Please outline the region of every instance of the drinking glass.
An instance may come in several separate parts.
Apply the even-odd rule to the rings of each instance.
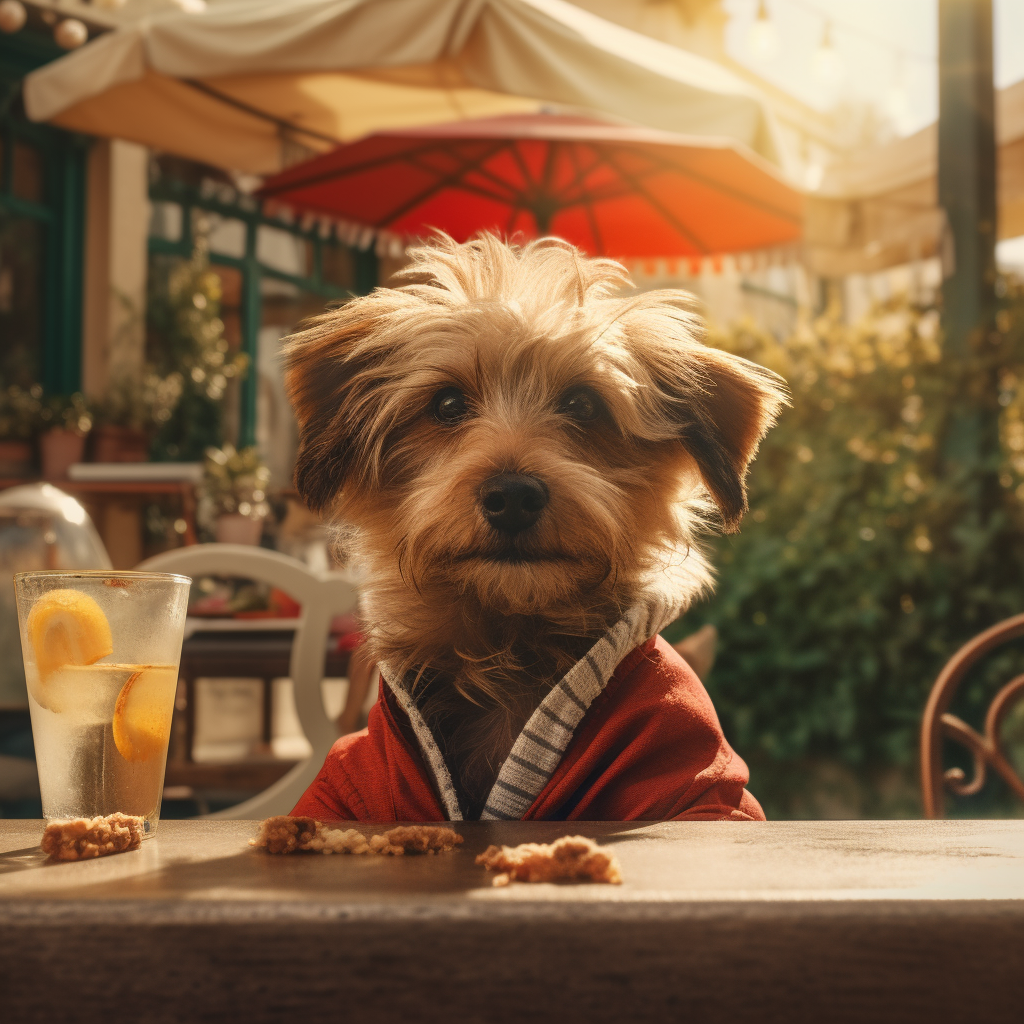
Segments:
[[[105,815],[118,811],[144,818],[147,837],[157,829],[190,583],[190,578],[174,574],[105,571],[27,572],[15,575],[15,587],[35,749],[44,816],[48,819]]]

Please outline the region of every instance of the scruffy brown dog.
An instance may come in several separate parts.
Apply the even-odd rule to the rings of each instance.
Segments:
[[[363,571],[363,611],[372,652],[401,681],[441,752],[464,817],[479,817],[513,744],[548,692],[634,606],[660,602],[661,617],[674,617],[710,585],[710,569],[695,539],[711,523],[733,531],[746,509],[744,475],[757,446],[784,399],[783,383],[770,372],[737,357],[705,347],[686,293],[661,290],[622,298],[630,283],[623,267],[607,259],[590,259],[554,238],[515,248],[489,235],[461,245],[444,236],[415,252],[393,288],[376,290],[314,320],[287,347],[287,384],[301,428],[295,483],[309,505],[338,527],[341,545]]]

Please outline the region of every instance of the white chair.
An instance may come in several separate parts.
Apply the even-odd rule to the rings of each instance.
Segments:
[[[298,718],[313,753],[259,795],[209,817],[234,818],[261,818],[288,813],[315,777],[338,734],[335,724],[325,713],[321,690],[331,618],[355,610],[358,592],[350,577],[342,572],[314,573],[303,563],[286,555],[253,546],[230,544],[199,544],[161,553],[139,564],[138,570],[181,573],[196,578],[213,575],[245,578],[270,584],[286,592],[302,605],[290,656],[290,672]]]

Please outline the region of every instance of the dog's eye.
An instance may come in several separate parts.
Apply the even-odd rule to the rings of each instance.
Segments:
[[[462,391],[455,387],[446,387],[437,392],[431,402],[431,412],[435,419],[443,423],[454,423],[466,417],[469,411],[466,398]]]
[[[568,416],[578,422],[587,422],[593,420],[601,413],[601,403],[599,398],[590,388],[578,388],[566,393],[561,400],[559,407],[559,412]]]

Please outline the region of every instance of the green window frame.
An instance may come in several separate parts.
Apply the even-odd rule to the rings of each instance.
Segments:
[[[85,233],[86,166],[90,139],[43,124],[30,123],[18,111],[18,99],[24,75],[64,53],[50,41],[23,31],[11,36],[0,36],[0,145],[3,155],[0,165],[0,215],[34,220],[44,227],[44,263],[40,298],[42,331],[40,359],[41,383],[48,394],[69,394],[81,389],[83,284]],[[25,142],[41,154],[44,169],[43,202],[30,202],[13,195],[13,155],[15,142]]]
[[[327,300],[342,300],[371,291],[378,282],[378,259],[375,253],[347,246],[332,233],[325,237],[316,225],[304,227],[267,214],[259,200],[244,195],[232,200],[205,194],[205,190],[172,178],[160,177],[151,182],[149,196],[152,201],[176,204],[181,210],[181,230],[179,239],[171,240],[149,235],[149,254],[190,258],[194,248],[193,211],[200,210],[245,224],[244,256],[236,257],[213,251],[209,253],[210,262],[234,268],[240,272],[242,283],[241,319],[242,349],[249,358],[249,370],[241,382],[238,437],[241,446],[254,445],[256,436],[257,381],[255,370],[261,321],[261,279],[265,277],[287,282]],[[257,256],[258,229],[264,226],[289,233],[311,245],[311,276],[298,276],[261,263]],[[339,287],[323,278],[324,253],[328,246],[350,250],[354,263],[354,288],[350,290]]]

